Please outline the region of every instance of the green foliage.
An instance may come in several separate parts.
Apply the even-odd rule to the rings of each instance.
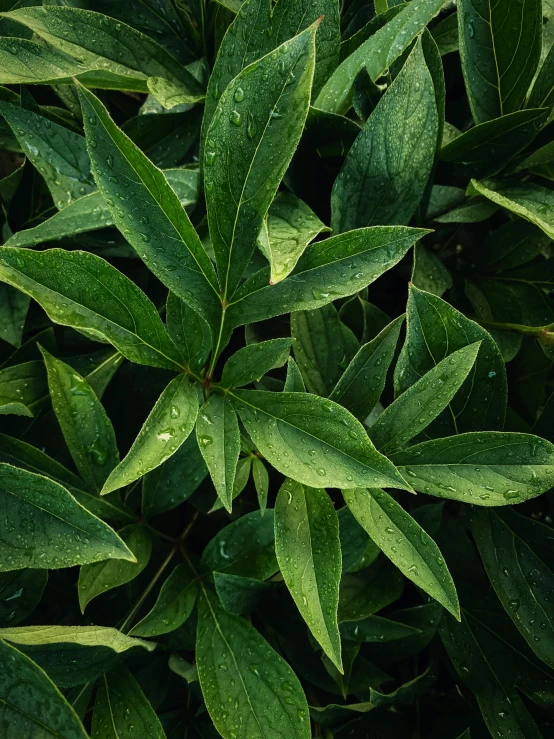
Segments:
[[[0,732],[5,737],[264,739],[417,739],[550,739],[554,707],[554,421],[554,2],[550,0],[275,0],[3,0],[0,5]]]

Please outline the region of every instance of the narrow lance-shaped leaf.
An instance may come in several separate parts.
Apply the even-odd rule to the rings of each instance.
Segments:
[[[504,2],[492,3],[488,0],[460,0],[457,11],[461,62],[470,106],[476,123],[496,118],[519,109],[525,98],[537,68],[541,52],[542,4],[540,0],[524,0],[520,3]]]
[[[426,64],[421,44],[418,40],[399,74],[380,100],[349,152],[334,185],[331,198],[332,214],[331,224],[335,232],[344,232],[356,228],[375,225],[407,224],[421,201],[433,163],[438,131],[438,119],[433,81]]]
[[[56,686],[39,666],[13,646],[0,640],[0,660],[3,666],[0,677],[0,722],[6,733],[15,736],[44,736],[48,734],[66,739],[86,739],[87,734],[76,713]]]
[[[350,488],[373,484],[410,490],[411,488],[387,459],[375,450],[362,425],[345,409],[333,402],[307,393],[276,393],[261,391],[235,390],[232,395],[233,401],[249,434],[263,455],[274,467],[287,476],[312,487],[321,486]]]
[[[305,487],[301,484],[292,480],[286,480],[279,492],[275,507],[275,544],[278,563],[285,582],[299,610],[315,638],[336,667],[342,672],[341,646],[337,620],[340,578],[342,569],[338,519],[332,503],[325,490]]]
[[[191,614],[197,597],[197,583],[188,565],[180,563],[171,573],[162,586],[157,599],[151,611],[128,632],[132,636],[141,636],[148,637],[171,632],[183,624]]]
[[[375,445],[380,451],[389,452],[399,448],[429,425],[448,405],[468,375],[473,366],[480,348],[480,342],[476,342],[455,352],[440,362],[394,401],[378,418],[370,430],[370,437]]]
[[[363,421],[379,401],[385,385],[388,369],[393,359],[400,331],[404,320],[404,316],[400,316],[383,329],[373,340],[362,346],[350,363],[330,395],[328,397],[350,411],[358,420]]]
[[[173,293],[169,291],[166,306],[166,319],[168,332],[175,345],[181,353],[187,365],[194,371],[200,369],[207,359],[211,348],[210,332],[209,326],[203,318]]]
[[[291,339],[281,338],[251,344],[238,350],[226,363],[223,370],[221,382],[222,387],[229,388],[244,386],[258,380],[269,371],[284,364],[288,357]]]
[[[112,424],[92,388],[82,376],[66,364],[42,349],[48,375],[52,404],[68,447],[78,470],[85,481],[95,490],[100,490],[107,477],[119,461],[119,454]]]
[[[551,488],[554,481],[553,444],[530,434],[511,432],[491,432],[466,433],[451,437],[421,443],[391,455],[391,459],[414,488],[419,492],[484,506],[498,506],[516,504],[535,497]]]
[[[343,114],[350,108],[352,87],[357,74],[363,65],[374,83],[409,46],[417,35],[422,32],[425,26],[441,8],[446,0],[423,0],[414,5],[407,3],[400,12],[366,40],[341,63],[322,88],[315,102],[315,107],[325,111]]]
[[[264,464],[258,456],[255,456],[252,461],[252,475],[258,499],[258,503],[262,517],[266,511],[269,488],[269,476],[266,468]]]
[[[174,378],[163,391],[145,422],[127,455],[112,472],[106,481],[102,490],[103,495],[129,484],[157,467],[177,451],[193,430],[198,411],[198,390],[185,374]]]
[[[212,395],[199,412],[196,428],[199,447],[214,484],[218,497],[229,512],[231,512],[236,468],[240,452],[240,434],[237,416],[229,400],[220,395]]]
[[[308,112],[314,67],[316,23],[296,37],[284,43],[274,52],[253,63],[230,82],[219,102],[206,136],[204,159],[204,174],[209,226],[218,269],[219,279],[224,298],[229,299],[234,292],[255,248],[260,227],[299,140]]]
[[[3,284],[0,287],[0,338],[18,349],[21,345],[21,342],[30,301],[30,297],[9,285]]]
[[[0,495],[4,520],[10,523],[4,527],[3,540],[0,556],[0,572],[32,567],[42,569],[69,567],[113,558],[134,561],[134,556],[118,535],[107,525],[80,505],[67,490],[57,483],[47,478],[0,462]]]
[[[196,645],[197,669],[206,706],[215,726],[224,739],[232,739],[240,731],[253,739],[265,739],[273,733],[276,725],[282,733],[291,739],[309,739],[311,732],[308,706],[301,685],[292,669],[251,625],[241,618],[226,613],[212,594],[205,591],[199,603],[198,627]],[[230,711],[229,706],[238,706],[234,711]]]
[[[72,76],[86,71],[86,66],[65,53],[27,39],[0,37],[0,84],[32,84],[52,82],[60,80],[69,81]]]
[[[373,540],[391,561],[400,569],[403,574],[435,599],[457,618],[461,617],[455,585],[439,549],[434,541],[402,507],[393,497],[378,489],[344,490],[345,501],[356,518]]]
[[[79,91],[83,110],[86,139],[94,178],[110,210],[113,221],[148,267],[167,287],[204,317],[213,328],[221,314],[215,270],[178,197],[161,172],[146,156],[114,123],[103,104],[90,92],[81,87]]]
[[[40,362],[30,361],[0,370],[0,414],[10,414],[10,413],[32,417],[41,404],[48,395],[48,391],[44,369]]]
[[[174,369],[182,368],[182,360],[169,338],[153,304],[133,282],[101,258],[87,252],[56,249],[40,252],[10,247],[0,247],[0,279],[18,288],[36,300],[54,322],[72,327],[111,343],[127,358],[136,363]]]

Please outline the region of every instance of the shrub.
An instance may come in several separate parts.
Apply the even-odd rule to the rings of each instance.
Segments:
[[[4,737],[274,739],[414,737],[535,739],[554,736],[554,541],[550,490],[554,482],[553,308],[554,164],[554,6],[550,0],[410,0],[323,0],[135,0],[52,0],[42,3],[3,1],[0,22],[0,164],[1,172],[0,325],[0,734]]]

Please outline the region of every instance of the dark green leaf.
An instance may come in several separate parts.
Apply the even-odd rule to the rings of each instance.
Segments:
[[[25,569],[0,574],[0,627],[16,625],[32,613],[40,601],[48,580],[48,574],[46,570],[32,569]]]
[[[147,637],[167,633],[179,628],[190,616],[196,600],[197,590],[197,584],[188,565],[182,564],[176,567],[163,584],[152,610],[138,623],[129,632],[131,636],[138,636]]]
[[[201,316],[173,293],[169,292],[167,300],[166,315],[168,333],[189,367],[194,371],[200,369],[208,358],[211,347],[209,326]]]
[[[402,576],[393,565],[377,562],[370,568],[355,574],[345,574],[341,581],[339,607],[339,623],[354,621],[358,622],[371,616],[399,598],[402,593],[403,587]]]
[[[254,610],[263,596],[275,588],[275,583],[263,581],[256,579],[230,574],[214,572],[214,582],[217,593],[223,607],[227,612],[238,616],[247,614]]]
[[[9,285],[1,283],[0,286],[0,338],[18,349],[21,344],[25,321],[30,301],[30,297]]]
[[[291,340],[287,338],[282,338],[251,344],[236,352],[226,363],[223,370],[221,381],[222,387],[227,388],[241,387],[257,381],[270,370],[283,365],[287,361]]]

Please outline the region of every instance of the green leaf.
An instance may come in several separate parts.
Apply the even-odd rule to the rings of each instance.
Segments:
[[[41,599],[48,580],[48,574],[46,570],[32,569],[24,569],[0,574],[0,626],[14,626],[32,614]]]
[[[549,116],[549,109],[541,108],[514,112],[479,124],[457,137],[440,150],[440,160],[454,163],[453,176],[465,182],[471,177],[478,178],[495,175],[531,143],[546,123]]]
[[[414,252],[414,259],[411,282],[418,288],[425,291],[441,297],[445,291],[452,287],[452,277],[448,270],[438,256],[422,244],[418,243],[415,247]]]
[[[422,673],[415,678],[403,684],[391,693],[387,694],[382,693],[370,687],[370,702],[372,706],[376,707],[398,704],[411,703],[428,693],[437,680],[436,670],[432,664]]]
[[[127,358],[140,364],[176,369],[181,368],[182,360],[167,334],[154,306],[146,296],[133,282],[102,259],[90,253],[79,251],[67,252],[59,248],[40,252],[8,247],[0,247],[0,278],[37,300],[54,322],[84,331],[96,338],[110,342]]]
[[[419,35],[427,24],[444,4],[444,0],[423,0],[415,5],[407,3],[400,11],[351,53],[328,79],[321,90],[314,104],[320,110],[343,114],[349,109],[351,89],[355,78],[361,67],[365,67],[374,83],[410,45],[415,37]]]
[[[159,397],[126,456],[111,473],[106,481],[102,490],[102,496],[133,482],[160,465],[176,452],[193,430],[198,412],[198,395],[197,388],[186,375],[179,375],[170,382]]]
[[[176,567],[163,584],[156,601],[150,612],[128,632],[131,636],[148,637],[168,633],[178,628],[188,619],[192,612],[197,597],[197,583],[188,565],[182,564]]]
[[[206,135],[204,158],[204,177],[209,226],[224,301],[232,297],[254,250],[261,225],[300,138],[308,112],[315,57],[316,22],[305,31],[281,45],[275,53],[267,55],[246,68],[231,81],[221,97]]]
[[[68,82],[71,76],[84,72],[86,67],[68,55],[39,43],[21,38],[13,38],[1,37],[0,42],[0,84],[33,84],[60,81]]]
[[[481,343],[476,342],[458,350],[442,360],[399,396],[376,420],[369,432],[371,440],[380,451],[389,453],[401,447],[408,441],[425,429],[448,405],[463,383],[474,365]]]
[[[130,525],[121,530],[119,534],[133,555],[135,561],[126,563],[115,563],[111,561],[100,562],[83,566],[80,571],[78,585],[79,604],[82,612],[90,601],[99,595],[109,590],[131,581],[146,567],[150,558],[152,547],[151,537],[148,529],[142,526]]]
[[[457,618],[460,619],[460,608],[454,583],[439,549],[434,541],[402,507],[395,499],[382,490],[370,489],[359,489],[343,492],[345,501],[356,518],[373,540],[385,554],[401,571],[404,575],[440,603]]]
[[[256,579],[230,574],[214,572],[214,583],[218,597],[223,607],[227,612],[237,616],[242,615],[246,615],[255,609],[265,594],[275,589],[277,584],[273,582],[267,582]]]
[[[552,487],[554,471],[550,455],[554,454],[554,447],[548,442],[530,434],[511,432],[483,432],[465,433],[452,437],[425,442],[393,454],[391,458],[417,491],[449,499],[470,502],[475,505],[492,506],[515,504],[534,498]]]
[[[82,684],[95,679],[111,668],[125,657],[136,653],[140,649],[150,652],[154,649],[155,645],[139,639],[131,638],[113,628],[94,626],[31,626],[8,629],[0,629],[0,639],[15,645],[25,654],[29,656],[61,687],[69,687]]]
[[[196,426],[198,445],[210,474],[219,498],[228,511],[231,512],[236,468],[240,452],[240,434],[237,416],[229,400],[220,395],[212,395],[206,403],[200,409]]]
[[[292,480],[286,480],[279,491],[275,506],[275,546],[278,563],[285,582],[301,614],[313,635],[338,670],[342,672],[341,648],[337,620],[337,612],[339,597],[339,585],[342,569],[338,519],[331,501],[325,490],[306,487]]]
[[[99,491],[108,476],[119,461],[119,454],[113,427],[101,403],[91,387],[85,379],[68,365],[42,349],[47,371],[52,404],[66,442],[78,470],[83,478],[92,489]]]
[[[96,183],[109,208],[113,221],[148,267],[168,288],[200,314],[212,325],[220,314],[218,288],[213,266],[178,197],[161,172],[115,124],[104,106],[93,94],[81,87],[79,91],[83,112],[87,146]]]
[[[73,496],[59,484],[42,476],[0,462],[0,496],[3,501],[3,511],[11,522],[10,529],[4,529],[4,544],[0,558],[0,571],[8,571],[28,567],[43,569],[70,567],[79,564],[85,564],[113,558],[134,561],[134,557],[126,545],[112,529],[78,503]]]
[[[170,110],[178,106],[197,101],[203,98],[203,92],[198,89],[198,85],[195,79],[194,89],[198,91],[194,93],[190,86],[168,80],[163,77],[149,77],[147,80],[147,88],[150,93],[165,109]]]
[[[325,397],[329,396],[340,376],[347,362],[351,360],[359,345],[355,336],[340,320],[338,312],[332,303],[312,311],[299,311],[292,314],[290,320],[291,334],[294,344],[294,354],[308,391]]]
[[[406,340],[395,369],[395,389],[397,395],[404,392],[441,361],[457,350],[478,341],[482,342],[476,361],[466,380],[451,402],[448,409],[440,415],[438,419],[426,429],[425,434],[432,437],[485,429],[501,430],[503,426],[507,399],[507,386],[505,366],[498,347],[487,331],[438,297],[411,286],[409,292],[407,311],[407,329]]]
[[[371,484],[396,487],[410,490],[409,486],[389,461],[375,450],[362,425],[345,409],[331,401],[305,393],[279,393],[237,390],[232,396],[246,429],[265,458],[279,471],[306,485],[350,488]]]
[[[552,105],[554,101],[553,93],[554,69],[554,47],[551,46],[546,56],[534,81],[526,106],[530,108],[539,107],[547,107]],[[543,52],[547,49],[543,44]]]
[[[80,135],[36,113],[8,103],[0,103],[0,113],[9,124],[21,147],[26,156],[43,176],[57,208],[61,210],[75,200],[92,192],[95,188],[84,138]]]
[[[360,621],[345,622],[341,625],[340,630],[341,638],[347,641],[352,641],[360,643],[377,643],[394,641],[422,633],[419,629],[402,623],[378,616],[369,616],[365,619]]]
[[[0,339],[7,342],[18,349],[21,345],[23,332],[30,301],[29,297],[23,293],[8,285],[4,284],[0,284]]]
[[[305,386],[303,378],[299,368],[294,359],[289,356],[287,363],[287,372],[284,390],[287,392],[305,392]]]
[[[263,580],[267,579],[276,573],[279,568],[277,563],[274,546],[274,512],[270,508],[263,517],[259,510],[244,515],[222,529],[208,544],[204,550],[201,562],[205,569],[225,574],[231,574]]]
[[[368,545],[373,547],[373,544],[366,533],[356,520],[347,506],[344,506],[337,511],[339,523],[339,532],[343,571],[347,571],[356,566],[367,550]],[[374,559],[379,555],[379,548],[374,547],[375,555]]]
[[[309,739],[311,732],[308,706],[300,682],[290,667],[252,626],[241,618],[226,613],[211,594],[205,592],[200,600],[196,647],[198,675],[207,709],[218,732],[226,739],[232,739],[239,732],[255,739],[264,739],[274,733],[274,727],[279,725],[279,731],[291,739]],[[229,706],[238,706],[231,712]]]
[[[268,237],[267,248],[263,250],[270,264],[270,284],[274,284],[286,278],[292,271],[307,246],[319,233],[329,230],[306,204],[290,192],[278,192],[269,209],[267,216],[267,231]]]
[[[200,369],[206,361],[211,349],[210,332],[208,324],[201,316],[173,293],[169,292],[167,300],[166,310],[167,330],[173,342],[183,357],[187,365],[194,371]]]
[[[339,613],[339,623],[363,620],[385,607],[399,598],[403,589],[403,580],[399,571],[390,563],[384,564],[377,562],[374,566],[355,574],[345,574],[342,578],[340,588]]]
[[[4,408],[4,413],[16,413],[28,416],[33,416],[35,411],[39,408],[48,392],[46,377],[42,363],[35,361],[30,361],[0,370],[0,406]]]
[[[438,118],[433,81],[426,64],[421,44],[418,41],[399,74],[380,100],[349,152],[333,187],[331,199],[332,215],[331,224],[334,231],[339,233],[366,226],[407,224],[422,199],[433,162],[438,134]]]
[[[269,476],[265,466],[259,457],[255,457],[252,461],[252,475],[254,482],[258,499],[258,502],[261,514],[264,515],[267,505],[267,501],[269,489]]]
[[[377,403],[384,389],[388,370],[394,356],[401,328],[405,317],[401,316],[389,324],[371,341],[363,345],[347,367],[342,376],[329,396],[330,399],[339,404],[351,412],[358,420],[363,421],[373,409]]]
[[[144,516],[150,518],[175,508],[190,497],[208,474],[206,466],[198,446],[195,434],[191,434],[173,455],[158,467],[144,475],[142,486],[142,512]]]
[[[272,369],[283,365],[288,360],[288,353],[292,340],[288,338],[280,338],[247,345],[239,350],[228,359],[224,367],[220,385],[225,388],[241,387],[255,382]]]
[[[291,276],[276,285],[269,285],[269,268],[261,270],[246,281],[236,293],[227,311],[230,323],[236,326],[262,320],[288,312],[316,309],[339,298],[352,295],[370,284],[385,272],[399,262],[413,244],[427,232],[422,229],[414,229],[403,227],[371,227],[338,235],[309,246]]]
[[[551,190],[534,183],[515,183],[491,180],[483,182],[472,180],[470,186],[473,191],[484,196],[497,205],[502,207],[541,228],[550,239],[554,239],[554,221],[553,212],[554,196]]]
[[[147,91],[145,78],[160,76],[184,86],[189,92],[188,102],[194,102],[203,98],[203,91],[196,79],[159,44],[127,24],[118,22],[108,16],[76,8],[48,6],[39,8],[22,8],[2,15],[25,25],[55,48],[75,56],[87,65],[120,75],[134,77],[143,81],[143,91]]]
[[[541,51],[541,39],[542,17],[540,0],[523,0],[522,4],[506,3],[491,4],[488,0],[461,0],[458,4],[458,21],[460,54],[469,103],[476,123],[481,123],[518,110],[523,102],[538,65]]]
[[[458,26],[457,13],[453,12],[434,25],[431,31],[432,36],[436,43],[440,51],[441,57],[459,49],[458,34]]]
[[[103,675],[99,682],[92,719],[91,739],[118,739],[125,736],[142,736],[154,739],[165,739],[166,735],[158,717],[139,685],[127,668],[122,666]]]
[[[10,644],[0,641],[0,660],[3,666],[0,678],[0,699],[2,706],[0,710],[0,718],[4,730],[14,736],[45,736],[49,734],[67,739],[86,739],[87,735],[76,713],[55,685],[41,668]]]
[[[545,536],[551,537],[551,529],[543,524],[520,516],[509,508],[498,513],[483,510],[473,512],[471,529],[488,576],[504,608],[535,654],[550,667],[554,666],[554,655],[552,641],[546,636],[554,621],[554,614],[549,595],[554,586],[554,575],[552,563],[542,557],[540,550],[535,552],[534,543]]]

